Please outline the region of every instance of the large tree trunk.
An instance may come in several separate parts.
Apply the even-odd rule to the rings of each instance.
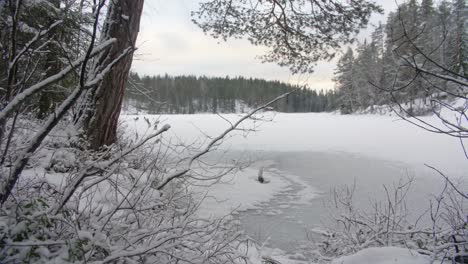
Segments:
[[[92,114],[87,119],[85,126],[86,132],[91,148],[98,149],[105,145],[110,145],[116,142],[116,131],[126,84],[133,58],[133,52],[132,52],[116,64],[105,78],[99,87],[93,95],[92,102]],[[139,30],[143,4],[144,0],[111,0],[108,13],[102,34],[103,38],[117,38],[117,43],[113,45],[106,57],[99,63],[101,67],[109,63],[115,59],[126,49],[130,47],[134,48]]]

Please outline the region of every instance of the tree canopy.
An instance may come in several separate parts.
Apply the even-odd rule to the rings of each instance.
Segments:
[[[373,12],[382,12],[381,8],[372,1],[365,0],[361,1],[352,0],[348,1],[324,0],[214,0],[201,3],[198,11],[193,12],[194,22],[213,37],[225,39],[232,38],[246,38],[254,45],[268,46],[269,51],[261,57],[264,62],[274,62],[287,67],[294,73],[311,73],[317,61],[332,59],[335,55],[337,50],[344,44],[353,42],[356,34],[367,25],[369,18]]]

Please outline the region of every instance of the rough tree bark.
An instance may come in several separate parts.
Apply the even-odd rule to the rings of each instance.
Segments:
[[[97,150],[104,146],[113,144],[116,140],[116,131],[127,79],[133,58],[133,51],[114,66],[110,73],[106,76],[101,84],[92,96],[92,114],[87,117],[84,126],[91,148]],[[102,34],[106,38],[116,38],[117,42],[112,47],[99,64],[106,65],[106,62],[111,61],[118,57],[124,50],[130,47],[134,48],[139,30],[142,11],[144,0],[112,0],[110,4],[108,13]]]

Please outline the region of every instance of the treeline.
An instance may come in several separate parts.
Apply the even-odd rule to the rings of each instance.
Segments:
[[[425,72],[435,72],[442,75],[452,75],[467,76],[468,68],[467,53],[468,55],[467,18],[468,12],[465,0],[441,1],[436,4],[431,0],[424,0],[420,3],[415,0],[411,0],[399,6],[398,10],[389,14],[386,24],[380,24],[371,35],[370,40],[359,44],[356,50],[349,48],[339,60],[334,79],[338,96],[338,100],[342,113],[349,113],[371,106],[397,102],[410,104],[410,111],[413,111],[412,105],[418,97],[424,100],[443,90],[445,95],[460,94],[460,87],[449,83],[439,76],[430,75]]]
[[[267,102],[280,95],[297,89],[297,91],[288,96],[287,100],[282,100],[271,106],[278,112],[318,112],[334,110],[337,106],[337,94],[333,91],[316,91],[277,81],[268,81],[260,79],[237,77],[233,78],[227,77],[222,78],[218,77],[176,76],[163,75],[153,76],[140,76],[136,73],[131,72],[124,101],[124,109],[128,112],[146,112],[152,114],[164,114],[225,113],[245,112]]]

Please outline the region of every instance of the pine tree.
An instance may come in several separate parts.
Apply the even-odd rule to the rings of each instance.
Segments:
[[[419,15],[421,24],[419,30],[420,34],[417,39],[417,45],[425,54],[430,55],[434,55],[433,51],[437,48],[437,44],[435,41],[437,36],[436,33],[439,33],[435,30],[436,26],[436,17],[435,15],[436,11],[432,0],[422,0],[421,6],[419,10]]]
[[[452,51],[449,44],[450,42],[448,38],[449,34],[449,30],[451,23],[451,4],[445,0],[440,2],[438,8],[436,24],[438,25],[436,28],[436,43],[441,45],[437,52],[437,60],[442,66],[446,68],[450,68],[449,63],[450,65],[450,54]]]
[[[347,114],[352,112],[356,110],[357,104],[356,93],[353,80],[354,69],[353,68],[354,61],[354,57],[352,49],[348,48],[346,52],[339,60],[336,67],[334,80],[336,84],[336,90],[339,95],[339,99],[340,107],[342,113]]]
[[[468,76],[468,42],[467,29],[466,31],[468,16],[468,11],[467,6],[465,0],[454,0],[452,10],[452,19],[451,24],[449,30],[449,42],[453,52],[450,54],[451,70],[458,74],[464,76]]]
[[[375,104],[381,104],[385,102],[385,97],[383,91],[380,89],[376,89],[376,87],[383,87],[384,83],[384,76],[385,72],[384,65],[385,54],[384,41],[384,30],[385,26],[380,23],[371,34],[371,42],[369,48],[370,60],[367,66],[368,78],[368,92],[370,93],[371,101],[368,102],[371,106]]]
[[[92,148],[97,150],[104,146],[113,144],[117,138],[116,132],[125,88],[133,57],[133,52],[131,52],[119,60],[112,68],[109,74],[105,76],[103,82],[91,93],[87,94],[85,109],[85,115],[80,117],[81,119]],[[127,49],[134,50],[136,40],[139,30],[140,20],[144,0],[119,0],[110,2],[108,14],[104,24],[101,36],[104,40],[116,37],[117,41],[112,47],[108,53],[101,57],[99,62],[94,66],[99,68],[116,59]]]

